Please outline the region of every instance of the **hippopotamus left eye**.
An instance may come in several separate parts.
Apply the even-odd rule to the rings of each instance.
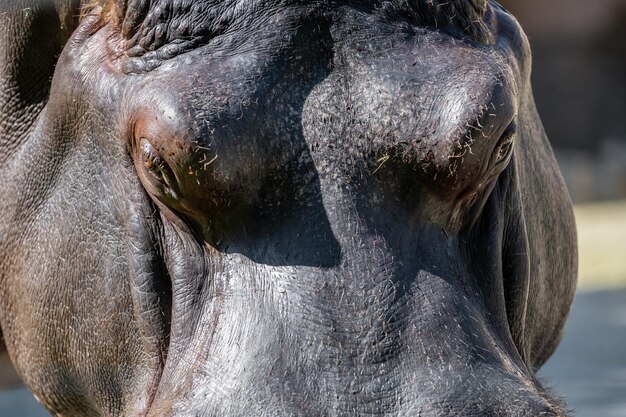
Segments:
[[[493,161],[494,165],[507,161],[512,152],[514,142],[514,138],[516,133],[517,127],[515,122],[512,122],[506,129],[503,133],[499,141],[494,150]]]

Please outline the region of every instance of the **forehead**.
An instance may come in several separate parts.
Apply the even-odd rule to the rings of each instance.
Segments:
[[[446,32],[454,37],[467,40],[477,44],[490,44],[493,40],[489,22],[494,17],[484,0],[414,0],[410,1],[384,0],[155,0],[100,0],[105,2],[101,17],[122,36],[124,55],[130,58],[125,72],[145,72],[176,56],[204,46],[216,40],[227,39],[227,43],[233,44],[244,42],[246,38],[256,38],[257,46],[266,43],[267,48],[277,34],[288,33],[302,26],[329,25],[340,27],[361,26],[363,33],[371,32],[379,37],[376,28],[387,27],[387,32],[402,31],[405,27],[428,29],[440,32]]]
[[[488,41],[490,37],[484,19],[488,9],[487,0],[413,0],[407,1],[389,0],[194,0],[100,0],[106,11],[106,18],[118,26],[126,38],[134,38],[146,35],[149,31],[157,29],[159,25],[166,25],[170,28],[179,26],[183,36],[209,36],[223,30],[230,24],[250,23],[250,19],[262,19],[267,16],[288,11],[295,15],[317,11],[323,14],[336,14],[351,8],[379,15],[382,19],[397,20],[405,20],[415,24],[427,25],[439,28],[454,27],[474,39],[480,41]]]

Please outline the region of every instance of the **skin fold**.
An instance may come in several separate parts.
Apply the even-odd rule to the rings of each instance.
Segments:
[[[531,56],[528,41],[515,19],[497,3],[474,0],[435,1],[323,0],[135,0],[82,3],[78,1],[0,0],[0,214],[0,326],[4,342],[0,356],[9,376],[8,355],[21,378],[53,416],[494,416],[511,417],[566,416],[563,404],[536,379],[535,373],[557,347],[572,300],[578,267],[572,206],[534,104],[530,82]]]

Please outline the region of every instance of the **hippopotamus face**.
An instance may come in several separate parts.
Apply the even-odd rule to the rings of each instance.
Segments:
[[[0,322],[9,353],[24,381],[53,415],[72,416],[563,416],[562,408],[533,375],[555,349],[570,305],[576,272],[574,228],[570,204],[533,103],[530,85],[530,54],[527,41],[515,20],[496,3],[480,1],[164,0],[106,1],[86,6],[81,19],[72,21],[72,2],[33,7],[26,17],[15,6],[1,5],[11,19],[0,34],[4,60],[18,63],[0,67],[3,147],[0,252]],[[60,59],[34,60],[43,50],[52,57],[63,48]],[[54,76],[48,93],[46,70]]]

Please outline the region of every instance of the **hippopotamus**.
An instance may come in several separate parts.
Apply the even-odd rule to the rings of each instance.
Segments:
[[[4,351],[22,381],[50,413],[57,416],[231,417],[236,416],[469,416],[510,417],[565,416],[566,404],[543,386],[535,374],[558,345],[573,297],[577,265],[573,208],[532,98],[530,44],[516,20],[494,0],[443,0],[5,0],[0,2],[0,320]]]

